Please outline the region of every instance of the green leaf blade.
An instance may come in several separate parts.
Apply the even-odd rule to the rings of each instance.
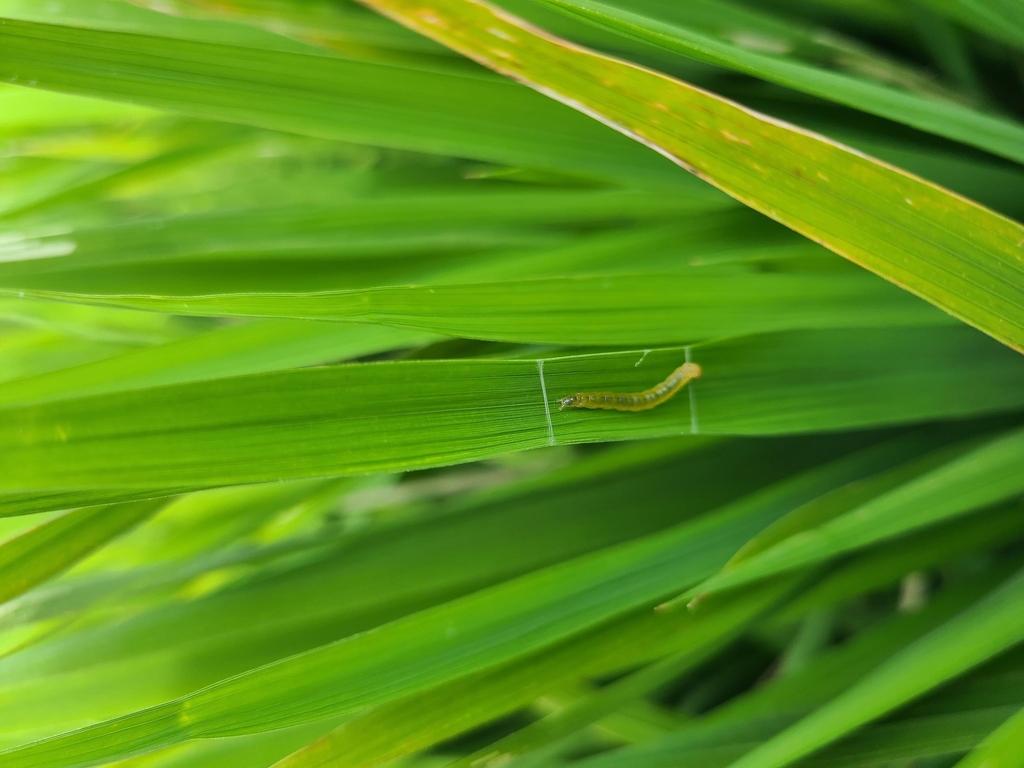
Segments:
[[[595,116],[670,158],[744,203],[927,300],[1024,353],[1024,226],[940,188],[826,139],[762,115],[670,77],[565,43],[560,39],[536,33],[517,19],[476,1],[440,0],[425,10],[422,5],[401,0],[368,0],[366,4],[500,71]]]
[[[939,685],[1024,640],[1024,613],[1020,610],[1024,595],[1024,574],[1018,574],[979,603],[899,653],[838,697],[796,725],[731,764],[731,768],[782,768]]]
[[[675,24],[670,24],[604,3],[591,0],[543,0],[546,4],[600,26],[650,42],[677,53],[722,66],[911,126],[918,129],[981,148],[1019,163],[1024,162],[1024,126],[1007,119],[985,114],[951,102],[943,102],[779,57],[758,53]]]
[[[938,523],[1005,500],[1011,500],[1024,493],[1024,474],[1019,470],[1024,463],[1024,430],[1015,430],[877,496],[816,527],[796,533],[728,569],[699,587],[699,592],[728,588],[794,568],[803,567]]]
[[[693,348],[693,360],[704,367],[704,376],[680,396],[651,411],[639,414],[558,409],[558,399],[578,391],[640,391],[663,379],[686,359],[685,348],[519,360],[454,360],[369,363],[251,375],[84,397],[5,409],[0,424],[0,487],[11,492],[198,487],[437,466],[485,458],[542,446],[699,433],[763,435],[889,425],[1017,410],[1024,404],[1024,359],[967,328],[929,328],[894,331],[807,331],[750,337]]]

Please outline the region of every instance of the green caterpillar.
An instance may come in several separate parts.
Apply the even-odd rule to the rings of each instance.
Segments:
[[[664,381],[649,389],[636,393],[578,393],[559,399],[560,410],[567,408],[581,408],[637,412],[647,410],[657,407],[670,399],[688,383],[702,376],[702,369],[697,363],[686,362],[670,374]]]

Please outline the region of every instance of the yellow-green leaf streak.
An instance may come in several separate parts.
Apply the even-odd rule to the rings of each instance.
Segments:
[[[954,193],[818,135],[758,113],[726,99],[660,73],[571,44],[479,0],[362,0],[366,5],[506,75],[594,117],[664,155],[744,203],[927,300],[1020,351],[1024,351],[1024,226]]]

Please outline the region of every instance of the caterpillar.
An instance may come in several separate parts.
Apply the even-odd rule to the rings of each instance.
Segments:
[[[662,382],[651,388],[638,393],[578,393],[559,399],[560,410],[567,408],[578,408],[612,410],[636,412],[652,409],[668,401],[688,383],[702,376],[702,369],[697,363],[686,362],[674,371]]]

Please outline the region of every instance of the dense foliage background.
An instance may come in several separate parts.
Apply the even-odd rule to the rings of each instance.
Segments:
[[[0,0],[0,191],[0,751],[3,768],[339,767],[690,768],[1010,768],[1024,764],[1024,226],[1024,6],[1017,0],[499,0],[501,7],[464,0],[153,0],[147,8],[113,0]],[[663,406],[636,413],[558,409],[560,399],[578,391],[643,391],[691,359],[705,374]]]

